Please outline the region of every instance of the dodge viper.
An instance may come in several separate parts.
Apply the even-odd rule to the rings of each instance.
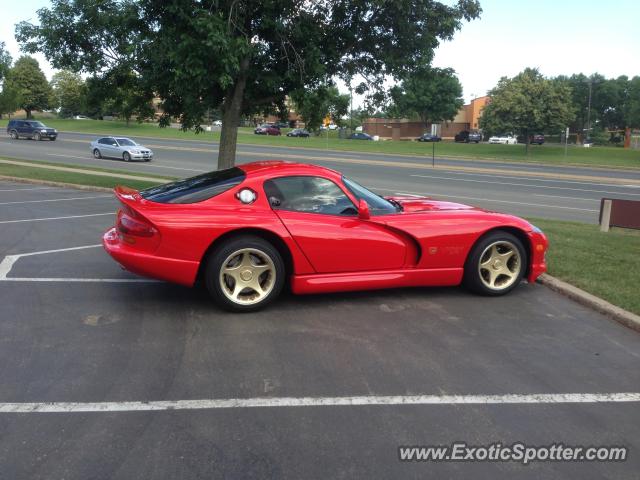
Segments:
[[[115,226],[104,234],[103,245],[107,252],[126,269],[137,274],[189,286],[202,283],[216,302],[232,311],[251,311],[263,307],[275,299],[287,283],[294,294],[302,294],[401,287],[464,285],[474,292],[487,295],[502,295],[516,287],[525,276],[530,283],[545,271],[546,237],[539,229],[522,219],[461,204],[413,196],[381,197],[336,171],[307,164],[269,161],[251,163],[137,191],[126,187],[116,187],[115,194],[121,204]]]

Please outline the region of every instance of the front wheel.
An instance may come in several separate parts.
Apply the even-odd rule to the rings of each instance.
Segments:
[[[207,290],[215,301],[222,307],[230,311],[241,312],[255,311],[264,307],[276,298],[280,293],[283,287],[285,279],[285,267],[281,256],[276,248],[270,243],[259,237],[246,235],[230,239],[215,249],[207,261],[205,274]]]
[[[40,133],[35,133],[33,138],[37,141],[41,141],[41,137]]]
[[[487,235],[479,240],[474,246],[465,264],[463,284],[469,289],[480,294],[492,296],[504,295],[516,287],[523,278],[527,263],[527,253],[520,240],[510,233],[503,231],[497,231]]]
[[[99,149],[95,148],[93,151],[93,154],[94,158],[99,159],[103,158],[102,157],[101,152],[100,153]]]
[[[131,157],[129,153],[128,152],[124,152],[123,155],[123,159],[125,162],[129,162],[131,161]]]

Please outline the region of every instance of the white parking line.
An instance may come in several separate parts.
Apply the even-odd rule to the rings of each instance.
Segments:
[[[106,213],[88,214],[82,215],[66,216],[52,217],[36,218],[30,219],[8,220],[0,221],[0,224],[20,223],[27,222],[44,221],[55,220],[70,219],[91,217],[109,215],[115,216],[115,212],[108,212]]]
[[[23,257],[47,254],[71,251],[100,247],[102,244],[92,244],[94,245],[89,245],[59,249],[41,251],[18,254],[8,255],[0,262],[0,280],[6,280],[8,275],[16,261]]]
[[[562,393],[558,394],[517,394],[495,395],[422,395],[400,396],[356,396],[334,397],[270,397],[223,399],[180,400],[158,401],[90,402],[85,403],[73,402],[40,402],[18,403],[0,403],[0,413],[68,413],[91,412],[116,412],[221,409],[293,407],[369,406],[438,405],[484,405],[507,404],[523,405],[538,404],[566,404],[579,403],[583,404],[640,402],[640,393]]]
[[[145,279],[120,279],[98,278],[75,278],[53,277],[34,278],[26,277],[14,277],[6,278],[13,266],[19,259],[23,257],[81,250],[101,247],[101,244],[88,245],[50,250],[41,251],[18,254],[8,255],[0,262],[0,281],[17,282],[92,282],[115,283],[159,283],[155,280]]]
[[[0,205],[9,205],[17,204],[36,203],[55,202],[66,201],[70,201],[90,199],[105,198],[113,198],[113,195],[102,195],[98,196],[93,196],[77,197],[54,199],[32,200],[24,201],[1,202]]]

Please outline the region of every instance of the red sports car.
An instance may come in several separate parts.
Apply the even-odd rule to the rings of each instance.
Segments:
[[[381,197],[332,169],[305,164],[271,161],[253,163],[213,172],[139,191],[119,186],[114,191],[122,206],[118,212],[116,226],[105,233],[103,241],[106,251],[125,268],[138,274],[190,286],[202,282],[219,305],[234,311],[251,311],[265,306],[278,296],[286,283],[298,294],[419,286],[451,286],[463,283],[473,291],[488,295],[502,295],[516,287],[524,276],[532,283],[545,269],[546,236],[537,228],[519,217],[424,197]]]

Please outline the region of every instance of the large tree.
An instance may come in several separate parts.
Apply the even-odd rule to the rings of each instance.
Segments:
[[[68,117],[86,112],[86,99],[87,95],[86,88],[86,84],[79,74],[64,70],[53,75],[51,83],[52,91],[52,107],[59,109],[59,115],[63,117]]]
[[[6,50],[4,42],[0,42],[0,86],[2,85],[5,77],[11,67],[12,62],[12,58],[8,51]]]
[[[480,127],[489,134],[496,133],[510,133],[519,134],[524,136],[527,152],[529,148],[529,135],[535,133],[560,132],[573,120],[575,114],[571,106],[571,91],[569,87],[556,81],[545,78],[537,69],[528,68],[513,78],[502,77],[496,87],[489,92],[491,101],[484,109],[480,121]]]
[[[330,117],[334,123],[340,124],[343,117],[348,114],[350,98],[349,94],[340,94],[336,86],[330,85],[324,85],[311,90],[306,90],[302,89],[292,93],[292,98],[296,106],[296,111],[303,118],[306,128],[311,130],[315,130],[319,128],[326,117]]]
[[[42,110],[48,108],[51,90],[48,82],[38,63],[34,58],[27,56],[23,56],[15,62],[13,67],[8,74],[5,83],[8,88],[14,92],[19,101],[19,107],[25,110],[27,118],[31,118],[32,110]]]
[[[5,80],[7,75],[10,70],[12,62],[12,57],[5,48],[5,43],[0,41],[0,119],[4,113],[13,113],[18,107],[18,99],[15,90],[11,89]]]
[[[418,116],[425,125],[433,122],[437,123],[452,120],[464,104],[462,97],[462,87],[454,71],[449,68],[443,69],[427,66],[423,66],[410,73],[407,78],[403,80],[401,84],[391,89],[390,93],[392,104],[388,112],[396,116]]]
[[[108,70],[119,64],[132,68],[163,101],[164,125],[172,115],[178,117],[184,128],[198,128],[208,108],[222,108],[223,120],[218,161],[219,169],[234,165],[238,125],[241,117],[284,102],[285,95],[302,88],[314,89],[336,76],[351,78],[358,74],[367,79],[355,88],[357,93],[368,91],[372,98],[382,91],[385,78],[403,76],[416,65],[429,63],[440,40],[451,38],[465,20],[476,18],[481,10],[477,0],[459,0],[454,6],[434,0],[398,0],[393,2],[373,0],[265,0],[258,2],[235,0],[52,0],[52,7],[38,10],[39,26],[22,22],[17,28],[17,37],[27,51],[43,51],[55,67],[94,72]]]

